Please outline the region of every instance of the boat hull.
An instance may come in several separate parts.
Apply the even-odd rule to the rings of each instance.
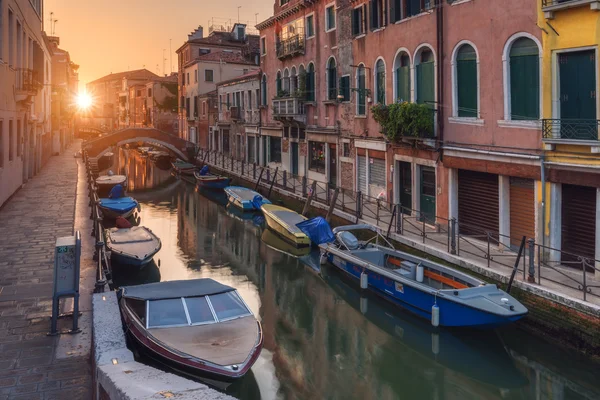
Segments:
[[[268,213],[263,213],[266,222],[268,227],[275,233],[287,241],[293,244],[297,247],[310,247],[310,241],[306,235],[302,236],[298,236],[291,232],[284,226],[282,225]]]
[[[217,190],[221,190],[229,186],[231,179],[229,178],[221,178],[209,180],[202,180],[197,178],[197,183],[198,187],[205,189]]]
[[[369,269],[364,268],[332,254],[327,254],[328,261],[356,281],[360,281],[363,270],[368,276],[368,289],[388,301],[426,319],[431,320],[433,304],[437,304],[439,308],[439,325],[449,327],[460,327],[493,328],[512,323],[524,317],[524,313],[507,317],[486,312],[478,309],[454,302],[444,297],[436,297],[435,294],[425,292],[415,287],[407,285],[400,281],[389,278]]]
[[[122,210],[116,210],[106,207],[104,207],[100,204],[98,207],[102,213],[103,217],[107,219],[115,219],[119,217],[122,217],[126,219],[130,217],[134,212],[137,207],[137,203],[130,208],[132,209]]]
[[[151,262],[155,253],[143,259],[138,259],[134,257],[124,254],[119,253],[111,250],[111,260],[115,263],[119,265],[124,266],[135,267],[140,269],[144,268],[147,264]]]

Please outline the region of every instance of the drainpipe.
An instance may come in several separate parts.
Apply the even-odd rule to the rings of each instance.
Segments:
[[[545,235],[546,213],[546,183],[545,160],[545,154],[542,154],[540,157],[541,174],[542,192],[542,206],[541,204],[542,212],[542,221],[541,225],[542,231],[542,245],[541,258],[544,259],[545,257],[545,253],[544,249],[545,245]],[[538,260],[538,263],[542,261],[543,260]]]
[[[443,33],[444,27],[444,6],[440,0],[436,7],[437,52],[438,58],[438,83],[437,92],[438,98],[437,105],[437,116],[439,133],[438,138],[439,143],[443,143],[444,121],[444,109],[443,105],[444,99],[444,37]]]

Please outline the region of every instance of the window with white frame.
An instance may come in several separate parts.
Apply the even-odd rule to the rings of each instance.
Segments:
[[[360,6],[353,9],[351,15],[352,35],[357,36],[364,34],[366,30],[366,14],[367,16],[366,7],[366,3]]]
[[[377,103],[386,105],[386,96],[385,92],[386,88],[385,65],[384,60],[380,59],[376,62],[375,69],[375,76],[374,83],[375,99]]]
[[[326,5],[325,14],[325,30],[326,32],[334,30],[336,27],[336,19],[335,4],[333,3],[327,6]]]
[[[311,38],[315,36],[314,16],[314,14],[311,14],[306,17],[306,38]]]
[[[385,26],[387,21],[387,6],[385,0],[370,0],[370,30],[373,31],[381,28]]]
[[[208,82],[213,82],[214,80],[214,74],[212,69],[205,69],[204,73],[205,77],[205,81]]]
[[[356,77],[357,97],[357,105],[356,114],[363,117],[366,113],[366,80],[365,67],[361,64],[357,69]]]
[[[478,118],[478,78],[477,55],[475,49],[469,43],[461,44],[455,54],[454,67],[454,83],[455,87],[453,88],[454,102],[455,108],[453,116],[471,118]]]

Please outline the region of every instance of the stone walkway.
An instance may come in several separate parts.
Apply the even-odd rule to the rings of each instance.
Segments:
[[[47,337],[50,326],[54,250],[56,237],[72,235],[75,219],[75,206],[78,171],[78,163],[72,156],[80,142],[76,143],[59,156],[51,157],[39,175],[33,178],[0,209],[0,399],[92,399],[92,376],[89,351],[77,351],[73,357],[56,357],[63,336]],[[67,324],[72,321],[68,319],[63,322]],[[83,237],[90,232],[82,232]]]

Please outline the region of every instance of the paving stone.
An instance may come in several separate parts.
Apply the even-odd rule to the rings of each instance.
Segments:
[[[21,376],[18,380],[18,383],[21,385],[44,382],[46,378],[45,374],[32,374],[30,375]]]
[[[0,381],[0,387],[4,387],[13,386],[17,383],[17,378],[11,377],[9,378],[1,378]]]
[[[37,384],[28,384],[24,385],[21,385],[13,387],[11,391],[14,394],[23,394],[27,393],[36,392],[37,390]]]

